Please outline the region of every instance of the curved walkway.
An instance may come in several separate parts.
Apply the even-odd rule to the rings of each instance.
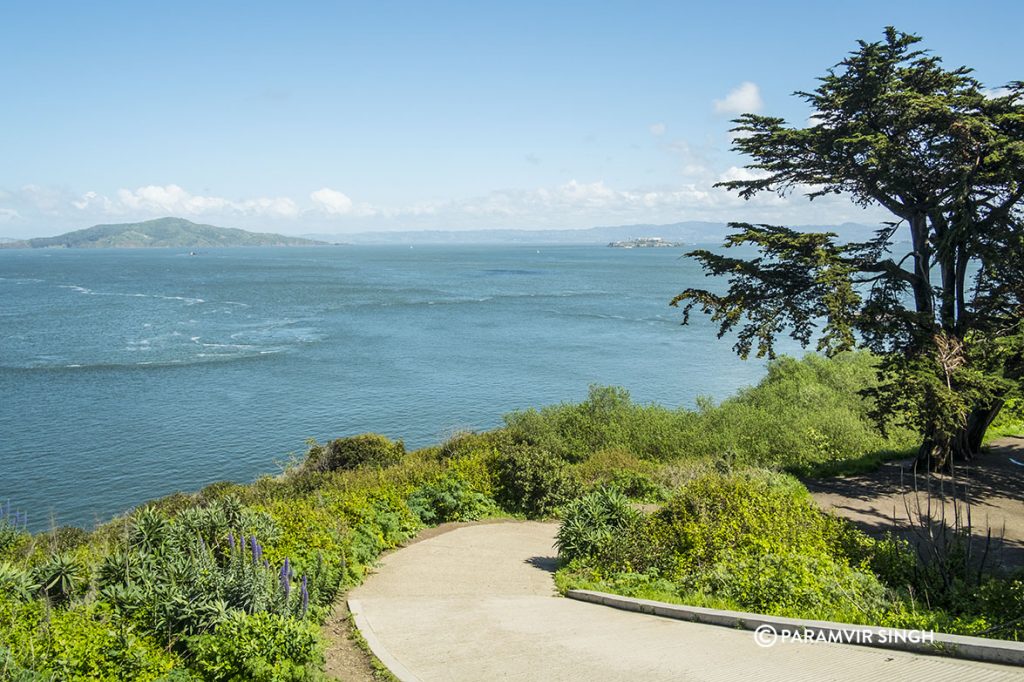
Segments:
[[[708,680],[915,680],[968,682],[974,680],[1021,680],[1021,669],[937,657],[827,643],[781,644],[768,649],[757,646],[750,632],[667,619],[556,597],[552,579],[555,524],[529,522],[466,526],[403,548],[384,558],[376,573],[350,594],[349,603],[360,628],[378,656],[405,682],[498,680]]]

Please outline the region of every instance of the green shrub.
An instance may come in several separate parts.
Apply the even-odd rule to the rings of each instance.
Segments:
[[[217,626],[213,633],[189,637],[187,644],[191,667],[206,681],[243,680],[258,682],[296,682],[322,679],[319,669],[323,659],[322,647],[316,627],[312,624],[268,613],[247,614],[234,612]]]
[[[886,592],[884,586],[870,573],[860,572],[824,553],[808,553],[784,547],[761,547],[756,549],[730,550],[722,553],[714,565],[696,574],[688,576],[683,584],[696,591],[701,591],[734,601],[751,611],[776,615],[855,623],[870,623],[886,608]]]
[[[568,561],[585,561],[589,559],[605,565],[616,562],[609,556],[617,553],[617,545],[623,537],[635,534],[641,522],[641,514],[631,506],[628,498],[613,487],[602,487],[567,504],[562,511],[562,522],[556,537],[555,545],[561,558]]]
[[[511,440],[544,449],[569,462],[582,462],[598,451],[613,448],[623,449],[643,458],[663,460],[681,455],[680,427],[690,418],[686,411],[674,411],[655,405],[642,406],[633,403],[626,389],[593,385],[589,390],[588,399],[578,404],[564,404],[546,407],[538,411],[533,409],[511,413],[505,417],[506,429]]]
[[[512,435],[506,429],[497,429],[495,430],[481,433],[466,431],[456,433],[447,439],[437,450],[437,457],[443,461],[448,461],[477,456],[487,456],[505,449],[514,444]]]
[[[861,392],[877,384],[875,357],[868,353],[847,353],[830,359],[809,353],[801,359],[782,357],[769,363],[767,376],[756,386],[745,390],[716,406],[706,401],[701,402],[699,416],[686,436],[690,455],[711,456],[732,452],[740,463],[757,466],[784,468],[801,474],[816,473],[823,463],[832,464],[831,471],[854,470],[878,464],[881,459],[916,445],[915,435],[904,429],[893,429],[887,438],[883,436],[870,416],[872,404]]]
[[[177,657],[161,649],[151,639],[140,637],[115,619],[109,612],[97,606],[77,605],[65,609],[48,611],[40,601],[19,604],[0,598],[0,632],[4,633],[2,647],[7,649],[7,657],[16,667],[35,672],[38,678],[26,674],[24,679],[59,680],[102,680],[106,681],[166,679],[165,675],[181,662]]]
[[[641,459],[621,447],[601,449],[585,460],[573,465],[573,471],[583,484],[590,487],[609,486],[616,488],[631,499],[644,502],[657,502],[665,499],[667,491],[662,484],[654,480],[658,467],[650,461]]]
[[[1019,436],[1024,435],[1024,399],[1013,397],[1007,400],[986,433],[985,441],[1004,436]]]
[[[34,581],[32,576],[28,571],[6,561],[0,561],[0,594],[14,601],[29,601],[35,596],[40,586]]]
[[[408,506],[419,518],[423,523],[431,525],[455,521],[473,521],[497,513],[498,509],[493,499],[473,488],[467,480],[459,475],[450,473],[439,477],[416,489],[408,499]]]
[[[304,469],[311,471],[324,471],[347,470],[362,468],[386,468],[400,463],[405,454],[404,444],[401,440],[394,442],[382,435],[370,433],[350,437],[337,439],[325,445],[312,445],[309,450]]]
[[[102,599],[121,616],[163,643],[173,646],[179,637],[209,631],[234,611],[267,612],[288,616],[304,617],[308,610],[308,599],[302,597],[303,576],[295,572],[287,556],[278,564],[271,565],[255,532],[258,528],[274,539],[278,531],[268,514],[243,508],[237,497],[228,496],[205,508],[188,509],[170,520],[152,508],[141,509],[132,520],[126,545],[108,554],[97,568],[97,582]],[[308,579],[306,575],[305,586],[308,595]]]
[[[652,516],[650,532],[661,546],[678,560],[676,567],[681,572],[710,566],[717,562],[719,554],[729,550],[755,550],[768,544],[813,553],[827,552],[830,526],[836,522],[821,512],[800,482],[786,475],[756,470],[746,470],[732,473],[702,475],[683,485],[674,497]]]
[[[502,507],[514,513],[522,513],[532,518],[547,517],[571,498],[578,488],[578,483],[572,478],[564,460],[540,448],[520,445],[512,447],[500,454],[496,461],[497,498]]]
[[[787,475],[758,470],[735,471],[706,471],[687,481],[663,507],[646,517],[635,511],[621,493],[602,489],[566,506],[558,536],[559,555],[572,562],[567,570],[590,582],[605,582],[609,589],[627,589],[647,594],[658,593],[696,605],[710,604],[781,615],[868,622],[885,612],[887,589],[867,567],[874,543],[844,522],[822,513],[799,482]]]
[[[587,399],[579,404],[564,404],[516,412],[505,416],[507,436],[514,441],[542,448],[569,462],[583,463],[602,450],[620,450],[642,460],[663,461],[728,457],[743,465],[783,468],[797,473],[822,475],[867,469],[916,445],[915,435],[905,429],[892,429],[888,436],[883,436],[870,416],[872,403],[861,391],[876,385],[875,358],[868,353],[849,353],[830,359],[811,353],[800,359],[783,357],[769,363],[767,375],[760,383],[717,405],[707,399],[699,399],[696,411],[635,404],[624,389],[592,386]]]

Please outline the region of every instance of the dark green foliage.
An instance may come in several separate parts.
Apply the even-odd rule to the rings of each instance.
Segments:
[[[150,507],[137,512],[129,531],[126,547],[107,555],[98,568],[97,581],[101,596],[123,617],[135,622],[142,631],[171,646],[177,646],[180,637],[208,632],[234,612],[255,613],[268,612],[302,619],[308,611],[308,604],[303,604],[299,591],[300,576],[295,575],[288,562],[283,565],[271,565],[263,556],[263,543],[274,540],[278,532],[269,516],[244,508],[237,497],[228,497],[207,508],[190,508],[171,520]]]
[[[572,477],[564,460],[536,446],[518,445],[510,448],[499,456],[496,462],[497,500],[507,510],[534,518],[548,517],[562,504],[568,501],[578,491],[579,485]]]
[[[0,557],[9,557],[13,555],[17,549],[23,545],[29,538],[29,534],[22,530],[6,524],[0,521]]]
[[[508,430],[500,429],[483,433],[467,432],[459,432],[447,439],[438,449],[438,457],[443,461],[468,457],[486,455],[503,450],[514,443],[514,437]]]
[[[68,552],[76,549],[87,543],[90,534],[82,528],[71,526],[61,526],[51,531],[37,535],[37,541],[47,547],[51,552],[58,553]]]
[[[990,97],[967,68],[944,69],[939,58],[913,48],[921,39],[889,28],[881,42],[865,43],[824,76],[815,92],[798,93],[816,114],[807,128],[788,127],[781,118],[746,114],[736,121],[735,149],[752,157],[753,178],[720,183],[747,198],[766,191],[782,195],[806,187],[810,198],[842,192],[862,206],[881,206],[894,216],[868,242],[841,244],[834,233],[808,233],[770,225],[737,224],[724,246],[753,245],[760,251],[755,259],[738,258],[703,249],[691,253],[711,276],[728,278],[727,292],[689,288],[673,299],[672,305],[682,304],[684,325],[695,307],[719,324],[719,336],[737,331],[736,353],[773,356],[775,339],[783,333],[832,354],[862,345],[882,357],[880,385],[873,391],[879,422],[913,425],[922,440],[918,461],[936,467],[977,454],[986,430],[1005,400],[1021,396],[1024,373],[1024,333],[1020,324],[1024,300],[1024,211],[1024,82],[1010,83],[1004,96]]]
[[[424,524],[433,525],[448,522],[477,520],[496,513],[498,509],[493,499],[473,488],[464,477],[453,474],[448,474],[430,481],[414,491],[407,501],[409,507]]]
[[[393,442],[382,435],[369,433],[335,440],[325,445],[312,445],[306,458],[305,469],[312,471],[350,470],[365,467],[378,468],[390,467],[400,463],[406,452],[402,441]]]
[[[74,557],[68,554],[54,554],[48,560],[36,567],[32,577],[34,583],[39,585],[40,592],[53,604],[62,605],[87,588],[88,575],[87,569]]]

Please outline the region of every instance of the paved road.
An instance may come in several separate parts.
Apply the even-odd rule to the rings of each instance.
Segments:
[[[767,649],[756,646],[751,632],[665,619],[557,597],[552,583],[554,523],[505,523],[467,526],[412,545],[387,556],[375,574],[349,596],[359,626],[378,655],[404,682],[510,680],[648,681],[823,680],[925,680],[929,682],[1024,679],[1021,669],[838,644],[783,644]]]

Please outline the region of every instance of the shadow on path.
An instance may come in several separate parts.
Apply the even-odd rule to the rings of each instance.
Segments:
[[[534,556],[525,560],[526,563],[538,569],[546,572],[553,573],[557,571],[560,565],[560,561],[557,557],[543,556]]]
[[[965,490],[971,502],[972,539],[976,549],[982,552],[988,542],[997,563],[1011,569],[1024,566],[1024,467],[1016,462],[1024,463],[1024,438],[1003,438],[994,442],[973,461],[958,467],[955,482],[960,500]],[[873,472],[854,476],[804,481],[807,487],[820,505],[850,520],[867,533],[877,537],[891,531],[914,542],[914,521],[920,521],[928,512],[927,482],[923,474],[916,477],[904,462],[889,462]],[[938,500],[951,498],[953,481],[947,476],[931,476],[932,499],[931,518],[940,519],[944,509]],[[947,502],[945,512],[948,519],[953,518],[952,504]]]

